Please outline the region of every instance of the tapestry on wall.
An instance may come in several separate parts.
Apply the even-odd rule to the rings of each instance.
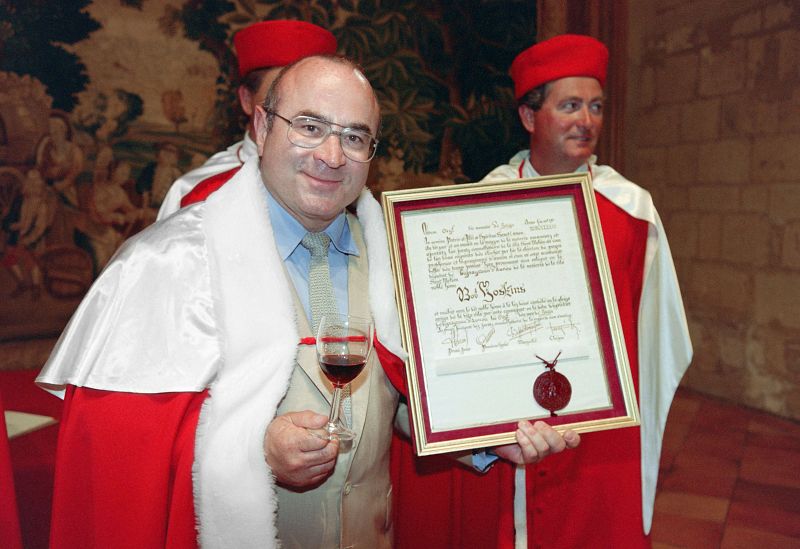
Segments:
[[[171,181],[242,136],[245,124],[236,99],[237,71],[232,35],[244,26],[265,19],[303,19],[330,29],[338,40],[340,52],[357,60],[378,92],[383,118],[379,149],[369,177],[372,190],[473,181],[510,157],[523,141],[507,70],[514,55],[534,42],[535,1],[351,1],[165,0],[43,0],[35,2],[0,1],[0,296],[0,340],[58,334],[96,276],[124,240],[152,223]]]

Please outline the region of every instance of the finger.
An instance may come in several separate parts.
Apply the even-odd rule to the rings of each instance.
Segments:
[[[549,446],[545,447],[546,441],[543,434],[550,427],[542,422],[537,422],[533,425],[527,421],[521,421],[518,425],[519,430],[526,436],[538,451],[549,449]]]
[[[320,414],[307,410],[300,412],[294,412],[287,414],[292,423],[296,426],[308,429],[315,429],[323,427],[328,422],[328,416]]]
[[[524,427],[521,426],[516,430],[515,435],[516,441],[520,448],[523,462],[528,463],[533,463],[539,459],[538,451],[533,442],[532,438],[524,431]]]
[[[544,458],[550,454],[553,450],[549,443],[545,438],[540,432],[536,432],[536,434],[531,439],[534,447],[536,448],[537,454],[538,459]]]
[[[331,475],[331,469],[329,469],[324,471],[317,475],[310,477],[307,484],[310,485],[318,484]]]
[[[305,471],[306,476],[310,479],[325,477],[329,475],[332,471],[335,465],[336,460],[332,460],[327,462],[315,465],[308,467]]]
[[[335,445],[338,451],[338,441],[330,441],[316,436],[304,428],[302,429],[298,429],[297,434],[297,448],[303,452],[314,452],[322,450],[331,445]]]
[[[495,454],[500,458],[516,464],[520,464],[524,463],[521,449],[518,444],[510,444],[506,445],[498,446],[492,449]]]
[[[580,443],[580,435],[572,430],[569,430],[564,433],[564,440],[568,449],[576,448]]]
[[[554,449],[551,445],[551,440],[553,445],[563,444],[557,432],[544,422],[537,422],[533,425],[526,421],[519,422],[519,429],[528,439],[530,443],[527,447],[521,445],[524,449],[532,447],[536,452],[526,451],[526,462],[530,463],[529,458],[537,461],[558,450]]]
[[[540,448],[540,450],[545,450],[551,453],[555,453],[563,451],[566,447],[566,443],[560,433],[544,422],[535,422],[534,427],[535,431],[540,435],[541,439],[547,444],[547,448],[545,449]]]
[[[335,462],[311,467],[301,468],[290,471],[286,474],[278,478],[279,482],[286,485],[302,487],[320,483],[330,476],[334,466]]]
[[[338,454],[338,449],[335,445],[331,444],[320,450],[316,451],[285,454],[281,456],[283,459],[280,466],[280,470],[284,472],[284,477],[293,478],[295,483],[300,480],[306,481],[312,476],[323,475],[330,472],[335,465]]]

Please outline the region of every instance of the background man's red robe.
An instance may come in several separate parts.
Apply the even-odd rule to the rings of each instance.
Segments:
[[[583,434],[579,448],[547,457],[542,463],[527,467],[527,508],[528,546],[555,549],[622,547],[628,549],[651,546],[648,538],[643,535],[639,427]],[[392,468],[397,549],[438,548],[484,548],[514,548],[513,494],[514,488],[514,468],[506,462],[499,462],[487,473],[482,475],[457,465],[445,455],[416,458],[410,441],[395,435],[392,451]],[[637,326],[648,224],[630,216],[599,193],[595,193],[633,378],[638,393]]]

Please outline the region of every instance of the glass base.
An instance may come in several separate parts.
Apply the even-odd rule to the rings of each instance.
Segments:
[[[324,427],[317,429],[307,429],[311,434],[319,438],[326,440],[330,440],[349,441],[354,439],[356,435],[355,432],[347,428],[340,419],[337,423],[327,423]]]

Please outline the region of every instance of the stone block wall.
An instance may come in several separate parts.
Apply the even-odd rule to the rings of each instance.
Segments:
[[[638,0],[629,2],[629,59],[625,122],[625,173],[652,193],[670,240],[686,304],[696,355],[683,383],[696,390],[795,419],[800,419],[800,3],[796,0]]]

